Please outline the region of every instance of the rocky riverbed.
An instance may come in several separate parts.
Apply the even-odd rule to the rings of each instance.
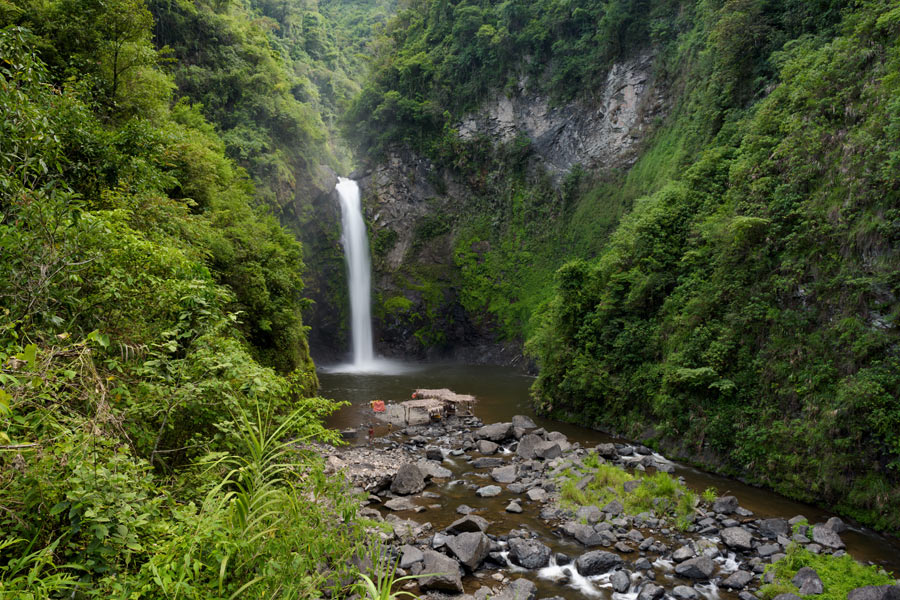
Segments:
[[[740,506],[739,498],[726,496],[694,506],[693,511],[677,525],[663,510],[627,514],[618,499],[601,505],[564,508],[559,487],[561,473],[574,478],[583,490],[594,477],[586,462],[615,465],[633,473],[673,472],[672,463],[644,446],[608,443],[585,449],[562,434],[538,428],[528,417],[516,416],[510,422],[485,425],[477,418],[451,418],[439,423],[406,428],[358,447],[320,447],[330,472],[343,472],[353,485],[369,495],[362,515],[392,524],[392,533],[376,532],[398,555],[400,574],[431,574],[407,585],[413,591],[435,597],[523,599],[566,597],[609,598],[613,600],[708,599],[729,597],[752,600],[764,580],[765,566],[782,558],[789,544],[800,544],[813,553],[845,553],[840,535],[846,526],[837,518],[809,525],[803,516],[761,519]],[[900,597],[900,586],[860,589],[852,600],[887,600]],[[808,569],[794,581],[804,595],[823,591],[818,574]]]

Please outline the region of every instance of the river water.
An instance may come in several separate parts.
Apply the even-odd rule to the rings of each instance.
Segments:
[[[378,424],[372,415],[368,402],[378,399],[390,402],[406,401],[415,388],[448,388],[459,393],[476,395],[476,415],[486,423],[508,421],[516,414],[529,415],[540,426],[565,433],[570,441],[590,447],[602,442],[626,442],[593,430],[537,417],[529,406],[529,389],[533,378],[506,367],[432,363],[428,364],[400,364],[394,363],[387,373],[344,373],[320,371],[321,396],[351,403],[330,417],[329,426],[340,429],[360,429],[359,443],[366,443],[368,427],[374,426],[375,436],[387,432],[387,426]],[[799,514],[806,516],[810,523],[823,522],[834,514],[816,507],[794,501],[777,494],[676,463],[676,474],[684,477],[689,487],[700,493],[708,487],[715,487],[720,495],[734,494],[743,506],[762,518],[777,517],[790,518]],[[857,559],[881,565],[900,577],[900,540],[883,536],[861,527],[852,526],[841,535],[849,553]],[[426,513],[436,529],[447,525],[459,516],[449,502],[446,510]],[[482,506],[491,513],[484,515],[502,527],[503,521],[512,517],[503,511],[504,501],[502,497]],[[456,473],[464,470],[462,465],[445,465]],[[534,529],[540,531],[540,523],[535,516]],[[440,490],[445,495],[453,495],[453,490]],[[473,507],[472,497],[467,495],[466,502]],[[524,515],[516,515],[515,520],[522,523]],[[568,551],[574,555],[579,548],[574,547]]]

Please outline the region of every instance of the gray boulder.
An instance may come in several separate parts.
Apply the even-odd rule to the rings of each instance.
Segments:
[[[447,543],[448,547],[461,563],[473,571],[478,568],[490,551],[491,543],[489,538],[483,532],[465,532],[456,536]]]
[[[657,600],[663,597],[665,590],[660,586],[648,582],[642,587],[640,592],[638,595],[637,600]]]
[[[776,596],[773,600],[802,600],[800,597],[792,593],[784,593]]]
[[[785,536],[789,535],[790,527],[788,523],[785,519],[775,518],[761,520],[759,523],[759,530],[760,534],[771,539],[775,539],[779,536]]]
[[[390,487],[391,492],[401,495],[408,495],[417,493],[423,490],[425,486],[425,482],[424,475],[416,465],[411,463],[402,464],[394,477]]]
[[[494,468],[491,472],[491,478],[498,483],[511,483],[515,481],[517,477],[517,469],[516,465],[506,465],[508,466]]]
[[[491,523],[482,517],[473,514],[469,514],[453,522],[447,529],[448,532],[456,534],[468,532],[485,532]]]
[[[562,450],[560,444],[555,441],[547,441],[541,442],[535,447],[535,456],[547,460],[551,460],[557,458],[562,455]]]
[[[413,503],[411,499],[404,497],[397,497],[399,498],[394,498],[384,503],[385,508],[394,511],[413,511],[419,507]]]
[[[698,597],[698,593],[691,587],[680,585],[675,587],[672,591],[672,596],[678,600],[696,600]]]
[[[715,564],[709,557],[699,557],[687,560],[677,565],[675,569],[677,575],[691,579],[704,580],[709,579],[715,570]]]
[[[575,562],[578,573],[587,577],[606,573],[613,569],[622,565],[624,561],[620,555],[606,551],[590,551],[578,557]]]
[[[591,524],[595,523],[602,518],[602,511],[597,507],[593,505],[580,507],[576,512],[576,518],[580,520],[584,520]]]
[[[563,526],[563,531],[568,535],[572,537],[585,546],[589,547],[605,545],[606,538],[589,525],[572,521],[568,521]]]
[[[525,429],[533,429],[537,428],[537,426],[532,419],[526,416],[520,415],[516,415],[512,417],[512,423],[513,427]]]
[[[493,468],[502,466],[507,462],[503,459],[498,457],[480,457],[473,460],[471,464],[475,468]]]
[[[463,593],[464,589],[462,584],[459,564],[453,559],[445,555],[432,550],[425,550],[423,572],[431,575],[418,580],[420,588],[424,591],[432,590],[453,593]]]
[[[621,514],[625,510],[621,502],[617,500],[613,500],[606,505],[602,508],[603,512],[604,512],[615,517]]]
[[[540,487],[536,487],[531,489],[526,492],[526,496],[531,500],[537,502],[542,502],[547,499],[548,494],[547,491]]]
[[[517,514],[522,513],[523,509],[519,503],[515,501],[512,501],[506,506],[505,511],[510,513]]]
[[[499,495],[502,491],[501,487],[494,485],[488,485],[480,488],[476,490],[476,495],[480,497],[493,497]]]
[[[832,549],[842,549],[846,546],[838,534],[831,528],[823,524],[815,524],[812,529],[812,538],[813,542]]]
[[[400,548],[401,556],[398,566],[403,569],[410,569],[414,564],[425,561],[423,551],[411,545],[404,545]]]
[[[729,527],[721,530],[721,537],[726,546],[738,550],[748,550],[752,549],[752,536],[750,532],[741,527]]]
[[[826,521],[825,526],[833,530],[834,532],[839,534],[845,531],[847,528],[846,524],[838,517],[831,517]]]
[[[506,422],[508,423],[496,423],[484,426],[478,429],[473,433],[476,440],[486,439],[495,442],[500,442],[512,436],[512,423]]]
[[[423,460],[416,463],[417,468],[422,472],[423,476],[439,479],[448,479],[452,477],[452,472],[433,460]]]
[[[615,591],[619,593],[625,593],[629,589],[631,581],[628,572],[623,570],[618,570],[613,573],[610,578],[610,583]]]
[[[693,549],[689,546],[685,545],[677,549],[672,555],[672,559],[677,563],[687,560],[693,557],[695,553]]]
[[[526,460],[530,460],[535,458],[538,445],[545,443],[538,435],[532,434],[527,434],[520,439],[518,445],[516,453],[519,457]]]
[[[712,510],[717,513],[728,514],[733,514],[739,505],[737,498],[733,496],[725,496],[719,497],[713,502]]]
[[[900,585],[884,585],[882,586],[868,586],[857,588],[849,592],[847,600],[900,600]]]
[[[604,458],[616,458],[617,456],[615,445],[611,443],[602,443],[597,445],[595,449],[598,455]]]
[[[722,582],[722,586],[733,589],[743,589],[754,577],[754,575],[747,571],[739,570],[734,572],[730,575]]]
[[[489,440],[479,440],[476,444],[476,450],[480,453],[486,455],[490,455],[496,453],[499,447],[498,444]]]
[[[520,538],[513,538],[508,541],[509,547],[509,557],[512,562],[517,565],[527,569],[536,569],[544,567],[548,564],[551,553],[550,548],[536,540],[527,540]]]
[[[493,600],[535,600],[537,593],[537,588],[535,584],[528,580],[520,578],[514,581],[504,588],[500,593],[493,597]]]
[[[801,596],[822,594],[824,591],[824,586],[817,572],[813,569],[809,567],[801,567],[792,580],[793,585],[799,588],[799,593]]]
[[[439,462],[442,462],[444,458],[441,449],[433,446],[428,446],[430,447],[426,447],[425,454],[427,460],[431,460]]]

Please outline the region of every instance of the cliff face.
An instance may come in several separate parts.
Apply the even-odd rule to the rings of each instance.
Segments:
[[[475,362],[521,362],[521,340],[500,341],[495,321],[489,313],[464,309],[460,297],[466,282],[454,252],[460,232],[460,225],[474,210],[471,198],[493,194],[483,180],[503,177],[437,163],[409,150],[390,152],[383,160],[358,173],[372,244],[376,331],[380,353],[401,356],[454,356]],[[529,146],[527,171],[535,178],[547,177],[557,191],[565,177],[576,166],[596,172],[625,168],[634,163],[642,141],[666,110],[665,94],[653,81],[651,56],[645,55],[613,65],[595,103],[574,102],[554,107],[547,96],[529,92],[523,81],[514,97],[498,96],[462,119],[456,127],[460,144],[484,144],[495,149],[523,142]],[[491,252],[490,241],[477,244],[480,255]]]
[[[458,128],[460,138],[470,140],[484,135],[497,143],[508,143],[523,135],[531,140],[532,147],[542,166],[558,178],[577,164],[588,170],[630,166],[635,161],[637,148],[655,118],[664,116],[666,108],[665,99],[661,89],[653,85],[652,54],[645,55],[613,65],[602,88],[596,91],[594,103],[576,102],[554,107],[547,96],[528,92],[526,82],[521,81],[515,96],[500,96],[483,106],[479,111],[464,118]]]

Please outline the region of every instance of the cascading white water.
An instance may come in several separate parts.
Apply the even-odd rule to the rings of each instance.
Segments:
[[[336,186],[341,205],[343,234],[342,238],[348,270],[348,281],[351,306],[351,325],[353,360],[353,368],[360,370],[372,370],[375,366],[371,317],[371,269],[367,233],[362,214],[359,187],[354,180],[340,177]]]

